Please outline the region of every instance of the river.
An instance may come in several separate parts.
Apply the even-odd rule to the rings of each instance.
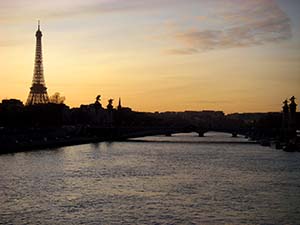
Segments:
[[[173,137],[155,137],[139,138],[139,142],[123,142],[90,144],[40,151],[0,155],[0,224],[190,224],[300,224],[300,153],[289,153],[253,144],[231,143],[232,141],[243,142],[248,141],[240,137],[235,139],[226,134],[210,133],[202,139],[194,134],[180,134]],[[141,142],[146,140],[151,142]]]

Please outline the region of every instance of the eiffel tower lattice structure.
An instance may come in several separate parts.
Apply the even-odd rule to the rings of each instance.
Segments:
[[[49,102],[49,98],[47,93],[47,89],[45,83],[44,75],[43,70],[42,49],[42,33],[40,29],[40,22],[38,22],[38,29],[36,32],[36,44],[35,61],[33,78],[32,85],[30,89],[30,92],[27,100],[26,105],[43,104],[45,104]]]

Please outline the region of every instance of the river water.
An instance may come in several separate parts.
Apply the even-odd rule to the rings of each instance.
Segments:
[[[200,138],[192,134],[169,137],[152,137],[140,139],[156,142],[123,142],[91,144],[61,148],[52,150],[0,155],[0,224],[190,224],[300,224],[300,153],[289,153],[252,144],[240,144],[224,143],[224,141],[247,141],[241,138],[234,139],[225,134],[209,133],[208,137]],[[212,143],[208,141],[222,141],[222,144]],[[170,141],[165,143],[159,141]]]

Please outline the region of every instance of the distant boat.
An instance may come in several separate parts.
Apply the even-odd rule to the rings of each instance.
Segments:
[[[264,139],[260,141],[260,143],[261,145],[266,147],[270,147],[271,145],[270,141],[268,139]]]

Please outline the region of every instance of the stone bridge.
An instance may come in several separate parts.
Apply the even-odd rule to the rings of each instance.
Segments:
[[[121,140],[132,138],[161,135],[172,136],[172,134],[181,133],[189,133],[193,132],[198,133],[199,137],[204,137],[205,133],[211,131],[220,132],[231,133],[234,138],[238,135],[243,135],[248,136],[250,131],[246,129],[208,129],[197,127],[193,127],[188,127],[121,127],[113,128],[93,127],[88,129],[90,134],[104,137],[108,137],[114,140],[117,139],[123,139]]]

